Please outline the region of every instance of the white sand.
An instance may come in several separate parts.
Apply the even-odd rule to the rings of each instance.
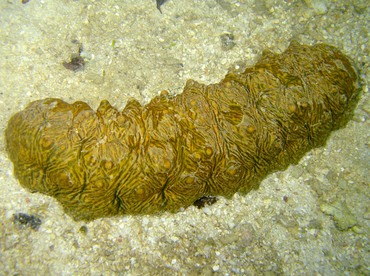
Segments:
[[[268,274],[303,275],[369,275],[370,260],[369,251],[370,208],[369,191],[369,121],[370,104],[367,86],[370,80],[369,53],[370,8],[367,1],[291,0],[282,1],[266,0],[168,0],[162,7],[163,14],[159,13],[153,0],[114,0],[110,1],[32,0],[25,5],[19,0],[2,0],[0,4],[0,129],[0,214],[1,218],[0,245],[0,275],[202,275]],[[71,102],[83,99],[95,109],[102,99],[107,99],[118,108],[122,109],[130,96],[144,103],[166,88],[172,93],[180,93],[186,80],[190,78],[206,83],[218,82],[231,67],[253,65],[263,49],[282,52],[293,38],[308,44],[322,42],[336,46],[353,59],[363,79],[363,95],[354,117],[347,127],[333,134],[325,147],[311,151],[296,165],[283,172],[274,174],[263,181],[260,188],[243,197],[236,194],[231,201],[221,198],[217,203],[201,210],[192,207],[180,213],[137,217],[130,216],[96,220],[87,224],[74,222],[54,199],[38,194],[31,194],[20,186],[12,174],[12,166],[5,151],[3,132],[11,115],[22,109],[31,101],[48,97],[56,97]],[[43,220],[38,231],[13,225],[13,214],[19,212],[37,215]],[[82,55],[87,61],[84,71],[75,73],[64,68],[62,63],[78,52],[80,42],[83,47]],[[235,37],[236,46],[226,52],[221,46],[220,35],[231,32]]]

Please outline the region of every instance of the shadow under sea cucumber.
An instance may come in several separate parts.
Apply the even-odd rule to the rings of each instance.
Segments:
[[[293,42],[282,55],[265,52],[256,65],[239,74],[229,73],[219,84],[203,85],[191,80],[186,83],[183,93],[172,97],[165,95],[157,96],[144,106],[132,99],[121,112],[103,100],[96,112],[83,102],[67,103],[59,99],[50,98],[33,102],[24,110],[12,116],[5,131],[8,154],[14,165],[14,174],[21,184],[32,192],[39,192],[55,197],[63,206],[66,213],[76,220],[91,220],[101,217],[129,214],[150,214],[165,211],[175,212],[194,203],[200,197],[221,195],[230,198],[235,192],[245,193],[257,187],[262,179],[274,171],[285,169],[291,164],[298,162],[306,152],[325,143],[331,131],[344,126],[350,119],[358,99],[358,85],[357,74],[348,58],[335,48],[324,44],[308,46]]]

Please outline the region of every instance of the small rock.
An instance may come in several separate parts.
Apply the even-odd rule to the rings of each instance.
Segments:
[[[333,204],[327,204],[325,203],[320,206],[321,211],[326,214],[332,216],[334,220],[336,228],[341,231],[344,231],[355,226],[357,223],[357,221],[353,214],[351,214],[348,208],[344,202],[340,203],[341,202],[337,202]]]
[[[305,0],[305,2],[308,7],[313,9],[315,14],[320,15],[326,14],[328,10],[327,4],[326,1],[320,0]]]
[[[234,39],[234,35],[230,33],[225,33],[220,36],[221,44],[222,49],[225,51],[231,50],[236,44]]]
[[[29,215],[24,213],[16,213],[18,214],[14,214],[13,219],[14,217],[14,223],[20,225],[27,226],[25,227],[30,227],[34,230],[38,230],[42,222],[41,219],[33,215]]]

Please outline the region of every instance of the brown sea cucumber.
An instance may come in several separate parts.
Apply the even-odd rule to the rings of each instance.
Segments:
[[[100,217],[130,214],[147,214],[165,211],[175,212],[205,196],[231,196],[237,192],[245,193],[257,187],[262,179],[269,173],[287,168],[289,164],[298,162],[306,152],[325,143],[331,131],[344,126],[350,118],[358,98],[358,82],[356,73],[349,60],[336,48],[322,44],[307,46],[293,42],[283,54],[265,52],[256,65],[239,74],[229,73],[219,84],[203,85],[189,79],[182,94],[171,97],[164,94],[153,99],[144,107],[134,100],[130,101],[120,113],[106,101],[102,101],[96,112],[83,102],[67,103],[59,99],[46,99],[33,102],[24,110],[16,114],[10,119],[6,132],[7,151],[14,165],[14,174],[23,186],[34,192],[39,192],[55,197],[63,206],[65,211],[76,220],[92,220]]]

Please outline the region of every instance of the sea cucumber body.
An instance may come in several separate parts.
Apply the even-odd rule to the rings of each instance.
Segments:
[[[169,211],[173,212],[190,205],[202,196],[213,195],[231,196],[238,191],[244,193],[258,187],[260,181],[268,174],[296,162],[309,150],[324,144],[331,131],[344,126],[350,117],[357,100],[357,75],[348,59],[335,48],[325,45],[308,46],[292,43],[283,54],[265,53],[255,66],[248,68],[241,74],[229,73],[219,84],[205,85],[189,80],[182,94],[171,97],[164,94],[153,99],[149,104],[142,106],[135,100],[129,101],[123,111],[118,111],[106,101],[102,101],[96,112],[84,102],[69,104],[59,99],[47,99],[33,102],[24,110],[16,114],[10,119],[6,132],[7,151],[14,165],[14,173],[22,185],[34,192],[40,192],[55,197],[75,220],[91,220],[101,217],[125,214],[147,214]]]

